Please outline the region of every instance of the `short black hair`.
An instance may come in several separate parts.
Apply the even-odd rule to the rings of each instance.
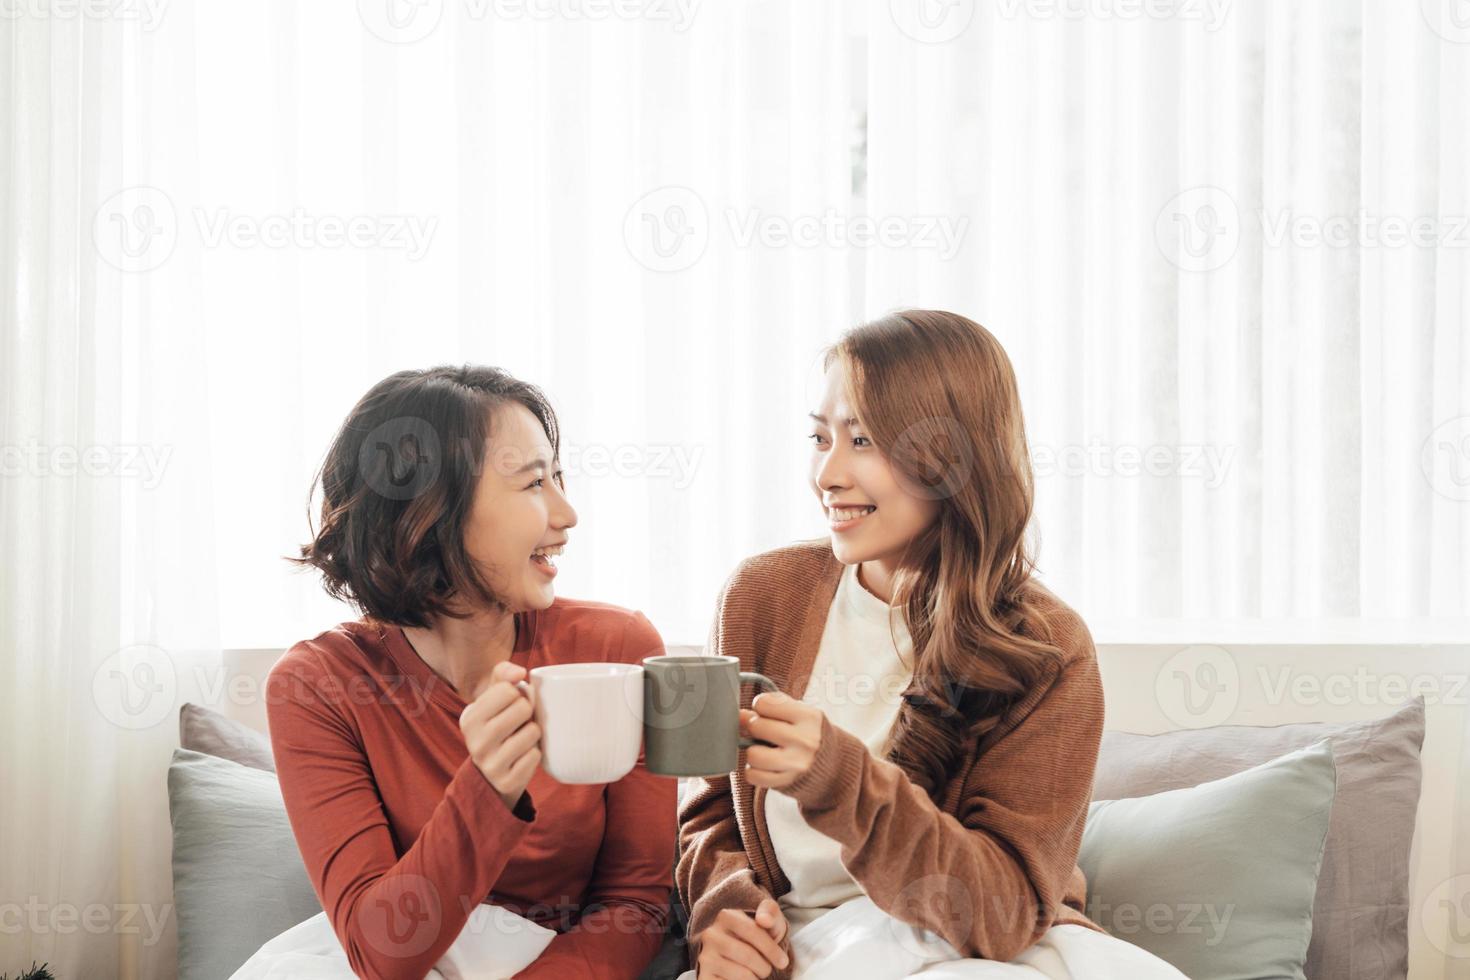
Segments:
[[[492,413],[506,404],[522,404],[537,417],[551,444],[554,459],[559,457],[559,432],[555,413],[542,390],[496,367],[439,365],[430,369],[398,371],[373,386],[350,411],[328,450],[308,498],[308,524],[316,486],[322,489],[320,529],[290,562],[319,569],[326,592],[357,607],[366,616],[391,625],[426,628],[436,615],[463,616],[451,610],[450,601],[493,607],[502,604],[464,547],[463,530],[486,454]]]

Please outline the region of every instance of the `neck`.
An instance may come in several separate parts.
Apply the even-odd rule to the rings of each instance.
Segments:
[[[511,658],[517,633],[514,614],[507,609],[477,612],[465,619],[443,616],[435,618],[429,629],[405,627],[404,632],[417,653],[439,676],[450,683],[465,701],[471,702],[488,686],[490,674],[495,665]]]
[[[886,603],[892,604],[893,582],[896,569],[892,563],[885,559],[875,559],[859,563],[857,576],[859,584],[869,592]]]

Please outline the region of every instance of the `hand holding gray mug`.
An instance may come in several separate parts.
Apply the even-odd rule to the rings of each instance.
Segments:
[[[740,736],[740,688],[746,682],[773,692],[780,690],[776,682],[757,672],[740,671],[737,657],[718,655],[660,655],[643,659],[643,725],[645,764],[649,772],[669,776],[705,776],[729,773],[736,769],[739,750],[762,742]]]

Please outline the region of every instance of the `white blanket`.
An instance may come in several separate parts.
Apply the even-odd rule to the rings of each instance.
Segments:
[[[892,980],[914,976],[930,980],[1189,980],[1181,972],[1161,959],[1131,943],[1079,925],[1052,926],[1039,941],[1009,962],[965,958],[938,934],[904,923],[877,908],[870,898],[864,897],[848,901],[792,931],[793,977],[797,980]],[[679,980],[695,980],[693,970],[684,973]]]
[[[460,934],[427,975],[425,980],[505,980],[531,964],[543,951],[557,933],[501,907],[481,903],[471,913]],[[356,980],[345,953],[323,911],[269,940],[231,976],[230,980]]]

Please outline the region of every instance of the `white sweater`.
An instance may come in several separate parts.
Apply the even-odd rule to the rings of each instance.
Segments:
[[[900,612],[866,590],[857,579],[858,564],[844,568],[828,615],[813,668],[802,701],[820,707],[832,723],[859,737],[873,754],[880,756],[901,704],[900,695],[912,678],[912,642]],[[865,894],[841,862],[839,843],[806,825],[794,800],[776,789],[765,794],[765,816],[777,861],[793,888],[779,900],[793,929],[803,925],[845,901]]]

